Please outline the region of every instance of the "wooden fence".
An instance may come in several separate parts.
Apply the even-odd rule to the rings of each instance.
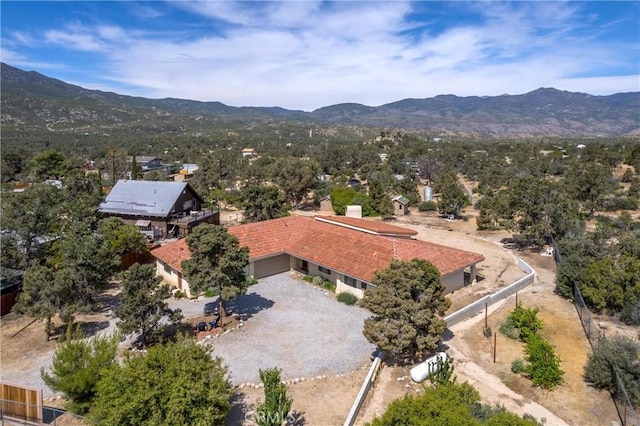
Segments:
[[[42,423],[43,419],[43,398],[41,389],[2,382],[0,382],[0,401],[2,412],[2,418],[11,418],[27,422]]]

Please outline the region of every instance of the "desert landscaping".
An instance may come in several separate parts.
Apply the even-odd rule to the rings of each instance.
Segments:
[[[489,308],[487,324],[497,334],[496,363],[492,361],[493,339],[483,336],[484,314],[479,314],[454,326],[445,334],[443,344],[454,360],[455,374],[459,382],[468,381],[478,389],[484,402],[501,405],[521,415],[528,413],[550,425],[574,424],[587,425],[617,424],[618,416],[609,394],[589,387],[582,378],[583,370],[590,348],[573,305],[554,293],[555,265],[551,257],[528,251],[515,252],[504,248],[500,241],[509,236],[506,232],[476,232],[473,215],[454,223],[430,214],[414,213],[394,223],[418,231],[417,238],[483,254],[486,260],[478,266],[478,281],[452,294],[451,312],[522,277],[525,273],[516,265],[516,257],[521,257],[536,270],[535,283],[517,294],[518,300],[526,306],[540,308],[540,316],[545,325],[542,333],[555,347],[566,373],[564,384],[552,392],[533,388],[527,380],[512,373],[509,368],[512,361],[522,357],[522,345],[499,334],[500,324],[515,304],[515,295]],[[304,418],[306,424],[342,424],[369,368],[370,351],[359,349],[362,355],[349,365],[336,367],[327,362],[324,368],[321,361],[313,370],[287,371],[287,365],[305,364],[303,360],[295,359],[295,342],[284,352],[277,355],[271,354],[271,360],[277,364],[276,357],[282,357],[283,379],[287,381],[293,401],[293,410]],[[41,388],[40,369],[49,365],[56,344],[54,339],[47,341],[42,324],[23,317],[10,316],[2,319],[2,380]],[[389,402],[406,394],[419,393],[423,386],[410,381],[409,367],[384,365],[358,416],[356,424],[364,424],[383,413]],[[237,395],[228,424],[252,424],[251,407],[264,396],[255,376],[236,377]],[[87,331],[108,332],[113,326],[109,305],[114,302],[114,291],[104,295],[104,313],[80,317]],[[237,344],[248,345],[240,336],[252,327],[253,318],[248,318],[246,327],[217,338],[221,349]],[[186,321],[201,318],[201,303],[180,301],[185,310]],[[62,407],[64,401],[45,388],[45,405]],[[344,348],[334,349],[328,344],[322,357],[340,356]],[[326,299],[331,296],[317,288],[311,288],[311,297]],[[242,365],[249,365],[265,355],[258,352]],[[356,339],[364,340],[358,330],[360,325],[353,323]],[[216,352],[216,337],[206,341]],[[233,359],[231,373],[241,367]],[[330,334],[331,322],[327,319],[324,329]],[[298,278],[298,286],[312,286]],[[230,349],[225,349],[222,355],[226,360]],[[255,311],[254,317],[258,319],[262,312]],[[265,312],[272,308],[267,304],[264,308]],[[256,371],[264,365],[254,365]]]

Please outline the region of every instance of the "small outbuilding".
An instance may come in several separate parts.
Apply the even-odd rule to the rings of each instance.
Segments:
[[[394,213],[396,216],[405,215],[409,213],[409,204],[410,200],[408,198],[401,195],[399,195],[391,199],[394,207]]]

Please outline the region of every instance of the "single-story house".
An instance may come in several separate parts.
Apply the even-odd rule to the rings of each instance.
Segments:
[[[229,227],[228,232],[236,236],[241,246],[248,246],[250,251],[250,261],[246,271],[248,275],[260,278],[292,270],[315,276],[320,276],[336,284],[336,292],[349,292],[361,298],[365,288],[375,288],[371,282],[376,271],[385,270],[393,259],[408,260],[419,258],[430,261],[441,272],[441,279],[448,293],[463,287],[467,283],[473,283],[476,275],[476,264],[484,260],[483,255],[413,239],[416,231],[379,221],[341,217],[313,217],[294,216]],[[170,284],[180,289],[190,297],[197,296],[190,293],[188,282],[183,278],[181,262],[191,256],[184,238],[152,250],[151,254],[156,260],[157,274]]]
[[[204,201],[187,182],[152,181],[132,180],[119,180],[99,206],[99,211],[106,217],[119,217],[126,223],[132,224],[138,227],[142,233],[152,240],[161,237],[185,237],[193,227],[200,223],[206,223],[219,224],[219,210],[208,210],[203,208]]]
[[[408,198],[401,195],[399,195],[391,199],[394,207],[394,214],[398,216],[401,215],[405,215],[409,213],[409,204],[410,200]]]

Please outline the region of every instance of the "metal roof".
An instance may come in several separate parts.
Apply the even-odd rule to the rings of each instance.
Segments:
[[[188,184],[184,182],[152,181],[134,180],[119,180],[105,199],[100,205],[99,210],[104,213],[133,215],[144,216],[152,216],[167,217],[170,213],[179,196],[187,189]]]

